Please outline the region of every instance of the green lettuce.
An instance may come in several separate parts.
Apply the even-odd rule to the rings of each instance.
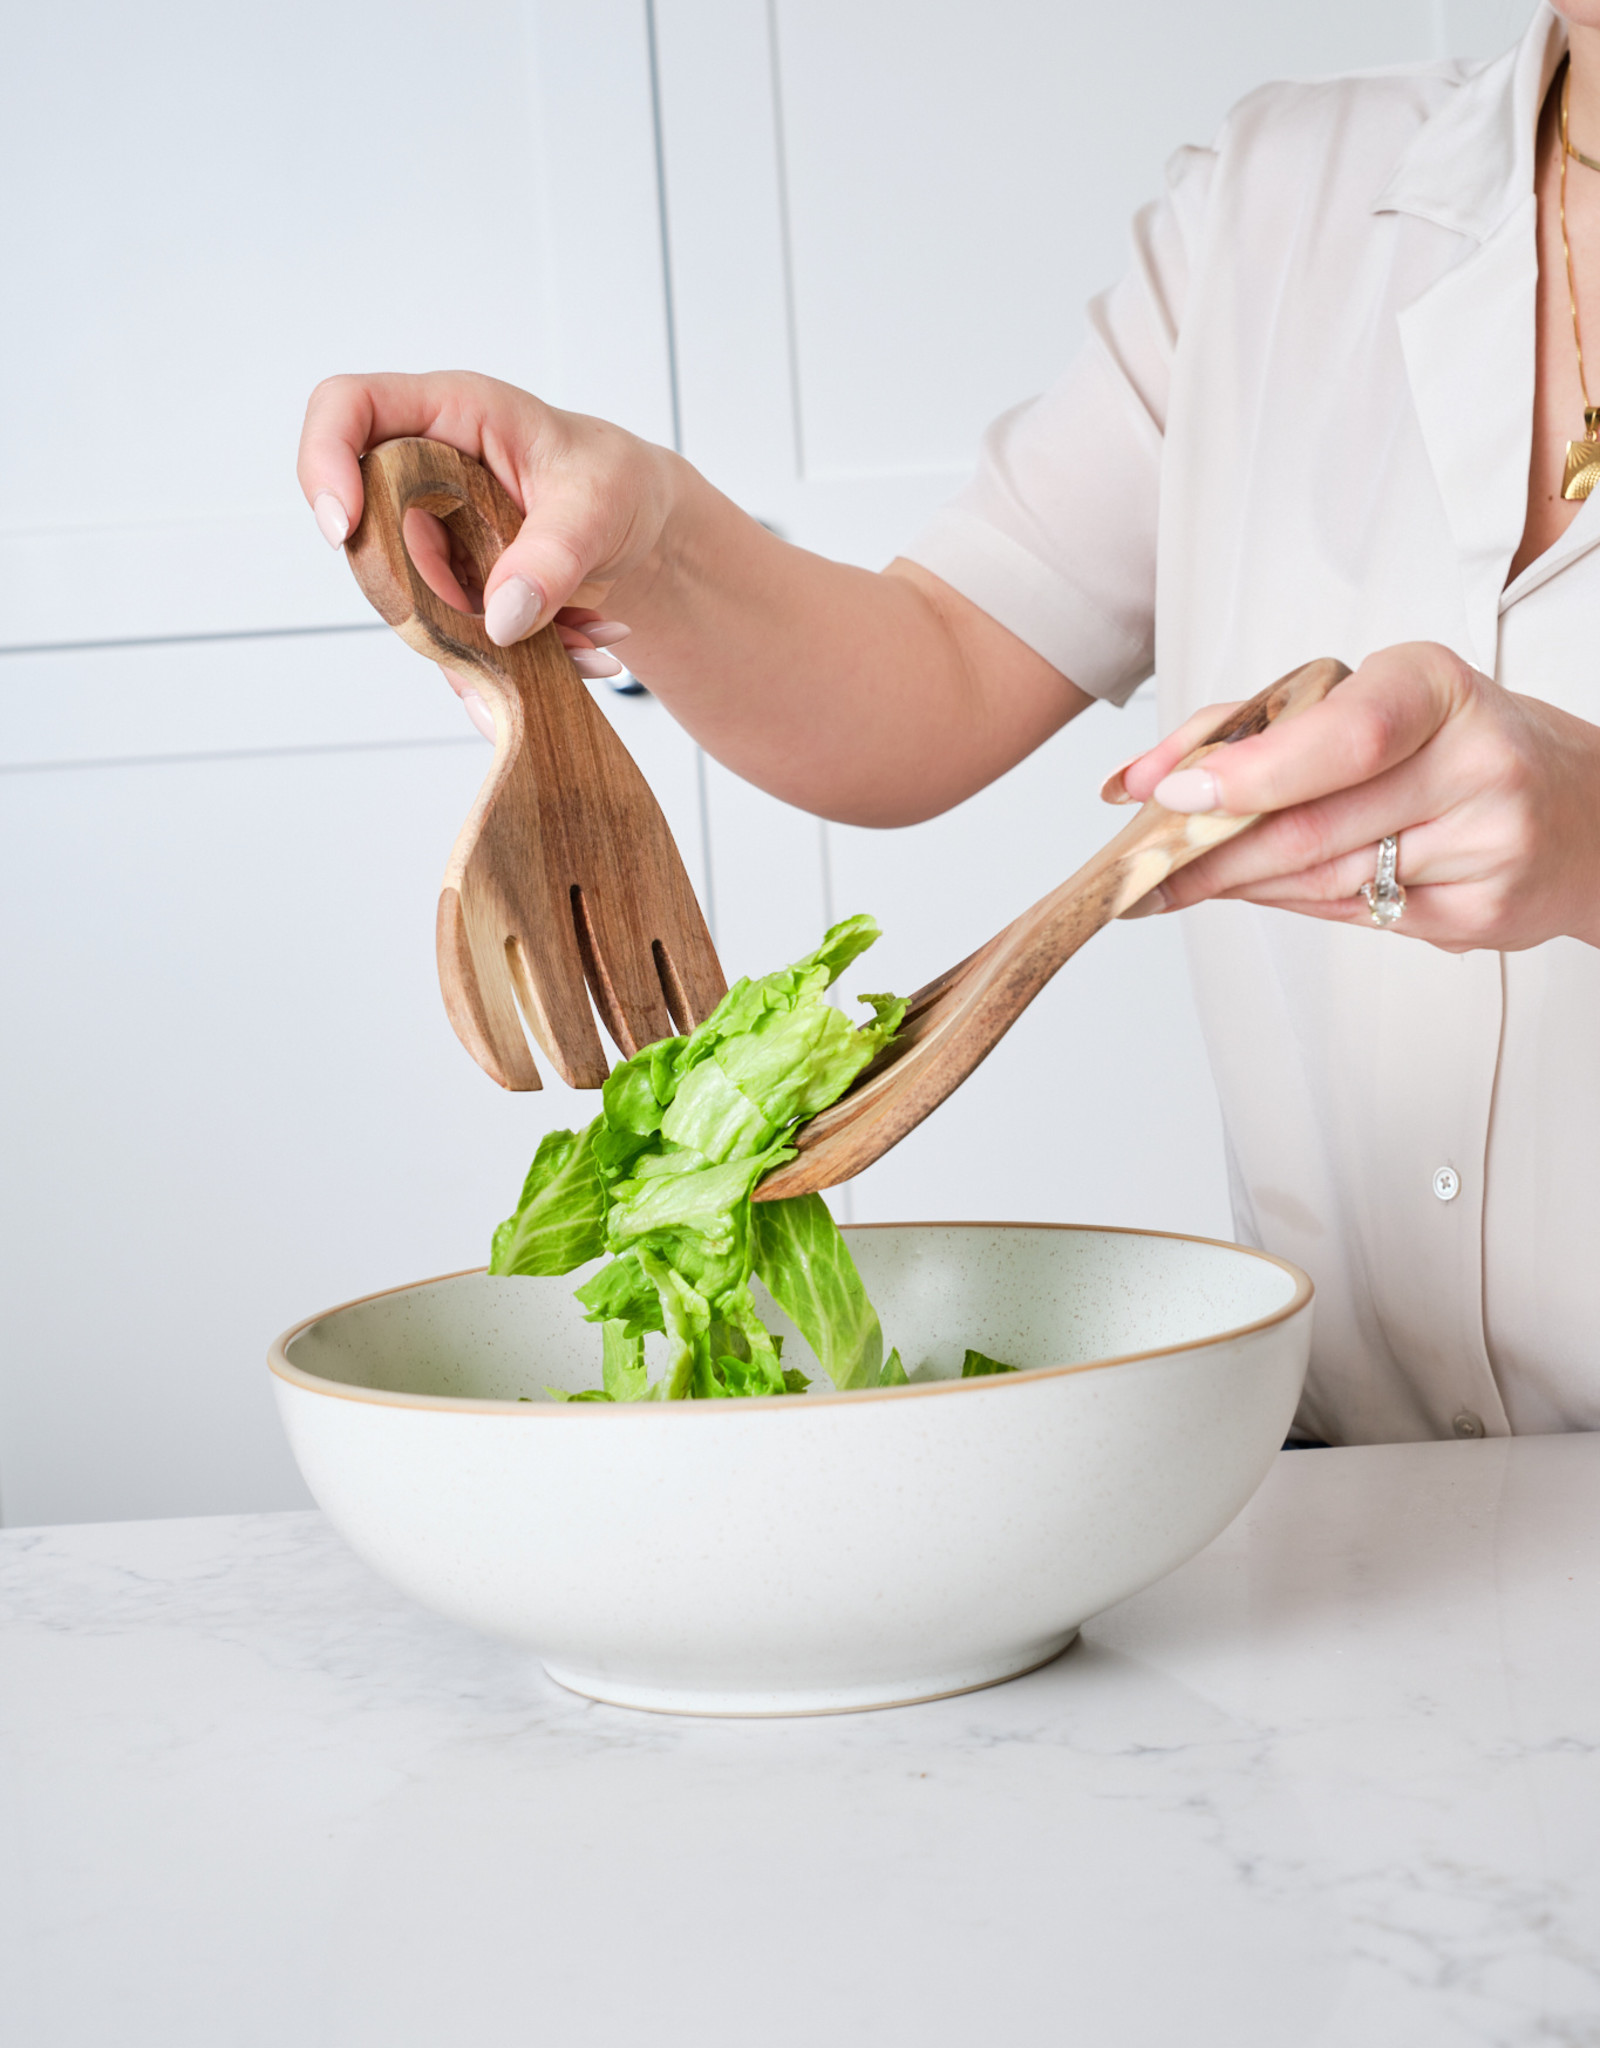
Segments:
[[[905,1382],[897,1353],[892,1355],[893,1373],[885,1380],[882,1329],[845,1241],[820,1195],[813,1194],[753,1206],[754,1265],[771,1296],[795,1324],[838,1391]]]
[[[1016,1373],[1019,1369],[1012,1365],[1000,1362],[974,1349],[969,1348],[965,1351],[961,1374],[961,1379],[967,1379]]]
[[[601,1113],[584,1132],[554,1132],[540,1144],[515,1212],[494,1232],[489,1269],[492,1274],[558,1275],[610,1253],[610,1259],[576,1291],[588,1319],[602,1325],[602,1388],[570,1398],[621,1401],[801,1393],[810,1382],[796,1369],[782,1366],[780,1342],[762,1325],[748,1284],[755,1273],[795,1323],[837,1389],[904,1384],[898,1353],[884,1359],[881,1327],[841,1233],[818,1195],[755,1205],[752,1191],[768,1170],[794,1156],[794,1128],[838,1099],[899,1029],[906,1002],[888,994],[864,997],[872,1016],[856,1025],[826,995],[835,980],[879,935],[874,920],[858,915],[832,927],[815,953],[770,975],[736,983],[709,1019],[690,1034],[656,1043],[614,1070],[603,1087]],[[667,1338],[667,1373],[650,1384],[643,1340],[652,1331]]]

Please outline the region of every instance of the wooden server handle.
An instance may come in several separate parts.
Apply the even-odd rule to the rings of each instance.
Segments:
[[[455,609],[430,588],[412,561],[404,540],[404,518],[413,509],[431,513],[446,525],[471,558],[481,581],[520,530],[521,516],[512,500],[486,468],[443,443],[407,438],[380,445],[361,459],[365,501],[361,520],[345,549],[360,588],[385,621],[419,652],[450,668],[467,668],[503,688],[508,652],[490,642],[480,617]],[[561,644],[552,624],[522,645]]]
[[[480,617],[457,609],[430,589],[405,547],[404,517],[416,509],[440,518],[483,580],[522,524],[519,511],[485,467],[444,444],[409,438],[383,444],[362,458],[366,504],[346,552],[361,588],[380,615],[413,648],[450,671],[470,675],[495,713],[495,760],[451,854],[439,903],[437,935],[441,989],[456,1034],[486,1072],[510,1089],[541,1085],[517,1012],[570,1087],[599,1087],[609,1071],[593,1012],[626,1055],[708,1015],[726,989],[705,922],[660,806],[626,748],[587,691],[553,625],[504,649],[490,642]]]

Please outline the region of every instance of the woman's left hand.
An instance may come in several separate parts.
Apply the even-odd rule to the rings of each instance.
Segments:
[[[1106,785],[1111,801],[1155,799],[1178,811],[1271,812],[1247,833],[1191,863],[1128,914],[1177,909],[1208,898],[1235,898],[1353,924],[1371,922],[1360,887],[1374,878],[1380,838],[1398,836],[1398,877],[1407,899],[1397,930],[1450,951],[1526,948],[1563,934],[1600,946],[1600,728],[1538,700],[1505,692],[1443,646],[1416,642],[1375,653],[1313,710],[1253,738],[1220,749],[1195,770],[1170,772],[1217,724],[1226,706],[1204,710]]]

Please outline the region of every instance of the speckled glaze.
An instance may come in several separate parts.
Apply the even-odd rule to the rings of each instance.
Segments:
[[[1238,1514],[1269,1468],[1295,1409],[1310,1343],[1311,1285],[1297,1269],[1249,1249],[1163,1234],[1041,1225],[922,1224],[857,1227],[849,1236],[869,1291],[914,1380],[901,1390],[783,1398],[616,1407],[548,1398],[598,1384],[599,1342],[563,1281],[454,1275],[347,1304],[286,1332],[269,1358],[286,1431],[311,1492],[354,1549],[391,1581],[436,1611],[535,1648],[557,1681],[594,1698],[658,1711],[749,1715],[844,1711],[935,1697],[1011,1678],[1059,1654],[1084,1620],[1185,1562]],[[1023,1367],[1016,1376],[963,1382],[955,1377],[967,1345]],[[801,1339],[762,1301],[792,1360],[807,1358]]]

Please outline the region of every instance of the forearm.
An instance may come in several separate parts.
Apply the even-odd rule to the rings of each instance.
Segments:
[[[330,378],[313,393],[301,439],[299,480],[327,539],[337,546],[362,516],[361,453],[387,439],[414,434],[443,441],[484,462],[519,506],[524,522],[482,585],[486,631],[503,646],[552,621],[583,652],[585,624],[606,625],[611,645],[626,637],[628,664],[706,748],[738,773],[790,802],[833,818],[871,825],[906,824],[948,808],[1001,774],[1090,701],[1046,661],[951,588],[908,562],[880,575],[834,563],[781,542],[714,489],[682,458],[601,420],[555,410],[530,394],[468,372]],[[450,596],[449,534],[424,525],[415,537]]]
[[[650,559],[609,593],[606,606],[631,625],[628,664],[688,730],[733,771],[790,803],[845,822],[876,826],[908,824],[947,809],[1001,774],[1089,701],[1037,656],[931,576],[906,563],[881,573],[836,563],[779,540],[709,485],[689,465],[670,455],[672,510]]]

